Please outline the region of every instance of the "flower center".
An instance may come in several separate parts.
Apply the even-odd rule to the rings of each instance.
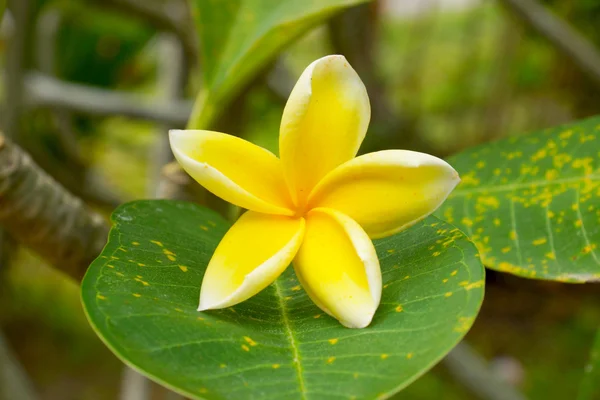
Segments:
[[[297,206],[295,210],[294,217],[297,218],[303,217],[307,212],[308,211],[306,205],[307,204],[301,204]]]

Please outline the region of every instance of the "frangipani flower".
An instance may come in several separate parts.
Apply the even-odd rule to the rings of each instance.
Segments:
[[[343,56],[334,55],[318,59],[306,68],[296,84],[285,107],[280,128],[279,148],[280,158],[268,151],[242,139],[222,133],[199,130],[174,130],[170,132],[171,147],[178,162],[191,176],[212,193],[247,210],[225,235],[208,264],[201,288],[199,311],[229,307],[245,300],[267,287],[293,262],[296,275],[307,293],[317,306],[347,327],[362,328],[370,323],[380,301],[382,286],[380,267],[372,239],[394,234],[422,219],[437,209],[459,182],[458,174],[448,163],[431,155],[406,150],[387,150],[355,157],[367,130],[370,118],[369,100],[363,83]]]

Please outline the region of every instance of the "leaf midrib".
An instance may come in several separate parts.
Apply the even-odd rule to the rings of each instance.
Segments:
[[[283,324],[285,328],[287,337],[290,344],[290,348],[292,351],[293,358],[292,362],[296,371],[301,399],[306,400],[306,390],[300,358],[299,349],[296,342],[290,322],[287,309],[280,285],[278,280],[275,280],[274,285],[278,299],[278,303],[281,311]]]
[[[450,197],[460,197],[475,193],[487,193],[494,192],[513,191],[515,190],[543,186],[550,186],[564,183],[579,182],[583,182],[588,179],[593,180],[600,180],[600,175],[593,174],[584,176],[560,179],[551,181],[543,180],[519,183],[503,185],[499,185],[479,187],[472,189],[457,189]]]

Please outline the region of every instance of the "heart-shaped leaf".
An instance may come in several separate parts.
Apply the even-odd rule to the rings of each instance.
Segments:
[[[461,174],[462,182],[436,215],[458,226],[471,237],[479,249],[486,267],[526,277],[571,282],[583,282],[600,280],[600,205],[600,117],[590,119],[524,136],[509,138],[470,149],[447,160]]]
[[[345,328],[317,308],[306,295],[290,268],[272,285],[251,299],[232,308],[207,312],[196,312],[202,277],[209,259],[228,226],[216,213],[190,203],[155,200],[133,202],[120,207],[113,216],[115,224],[104,252],[91,266],[82,284],[83,304],[91,324],[102,339],[122,360],[153,379],[181,393],[194,398],[225,399],[268,399],[385,398],[409,384],[449,352],[471,326],[483,299],[484,271],[474,246],[458,229],[431,217],[402,233],[375,242],[381,262],[384,287],[381,305],[370,327],[359,330]]]
[[[242,86],[248,83],[256,73],[275,57],[281,49],[306,31],[347,7],[368,1],[366,0],[190,0],[202,51],[202,65],[204,76],[204,90],[200,94],[189,122],[188,128],[208,128],[218,111],[223,109]]]

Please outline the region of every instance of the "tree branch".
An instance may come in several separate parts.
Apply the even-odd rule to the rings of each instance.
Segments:
[[[25,83],[26,101],[29,106],[57,107],[93,115],[105,116],[110,115],[121,115],[174,125],[185,125],[191,113],[192,105],[190,101],[160,101],[146,102],[136,95],[100,89],[78,84],[69,83],[38,73],[30,73],[26,75]]]
[[[451,374],[466,387],[480,398],[486,400],[525,400],[527,399],[512,386],[499,380],[490,371],[485,360],[463,340],[445,357],[443,361]]]
[[[69,193],[52,178],[35,164],[27,154],[0,134],[0,224],[16,239],[35,251],[55,266],[76,279],[80,279],[93,259],[100,253],[105,244],[109,228],[107,222],[98,214],[86,208],[82,201]]]
[[[583,72],[587,75],[600,87],[600,53],[594,45],[582,35],[574,29],[567,23],[552,13],[545,7],[534,0],[501,0],[502,3],[529,26],[547,39],[559,50],[564,54]]]
[[[0,332],[0,400],[11,400],[15,399],[26,400],[35,400],[37,397],[34,392],[33,386],[22,367],[18,362],[8,347],[2,332]]]

